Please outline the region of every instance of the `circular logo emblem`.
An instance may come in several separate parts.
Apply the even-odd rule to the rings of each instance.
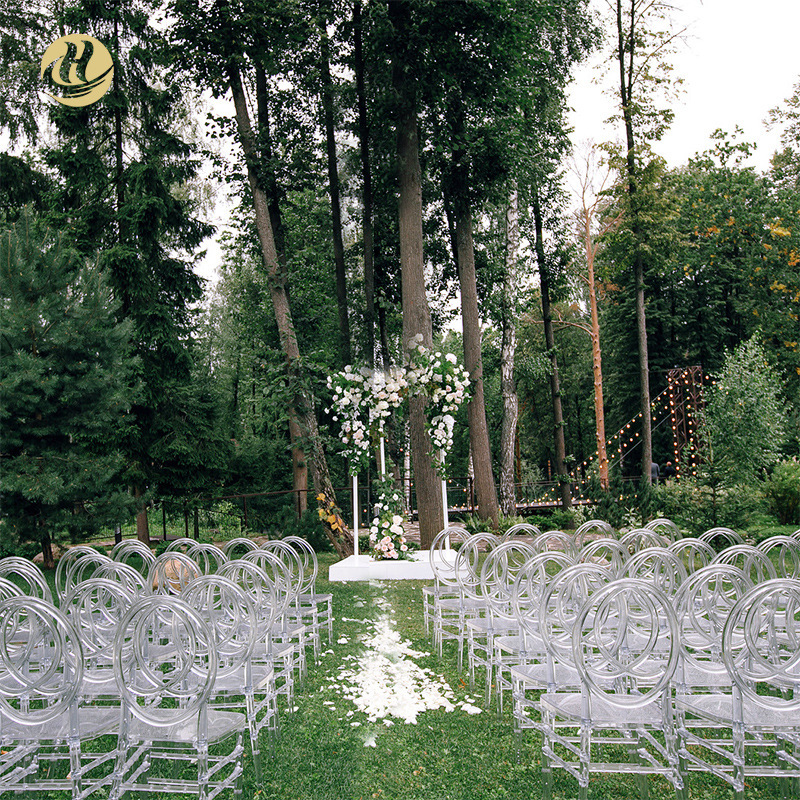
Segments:
[[[75,107],[87,106],[97,101],[105,94],[112,82],[114,69],[112,57],[104,45],[93,37],[83,34],[69,34],[58,39],[48,47],[42,59],[40,79],[48,72],[50,81],[64,88],[62,96],[47,94],[55,100],[64,105]]]

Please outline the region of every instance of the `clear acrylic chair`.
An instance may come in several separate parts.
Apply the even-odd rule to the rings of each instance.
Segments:
[[[800,578],[800,541],[789,536],[772,536],[762,541],[757,547],[762,552],[775,561],[777,577],[792,578]]]
[[[196,562],[183,552],[177,550],[173,551],[166,551],[156,558],[150,568],[148,576],[148,582],[154,594],[164,595],[168,594],[179,595],[191,581],[200,576],[201,572],[200,568]]]
[[[285,695],[288,703],[292,703],[294,687],[294,652],[292,646],[274,641],[275,622],[282,609],[282,604],[278,599],[275,586],[269,576],[255,561],[246,559],[235,559],[224,563],[219,574],[230,579],[245,590],[254,602],[257,617],[258,633],[258,643],[252,657],[254,680],[257,695],[266,697],[279,692]],[[279,723],[275,717],[275,727]]]
[[[495,648],[495,636],[517,634],[519,624],[513,612],[511,596],[517,575],[524,565],[535,553],[529,539],[513,538],[495,545],[487,552],[480,567],[480,590],[474,595],[485,603],[485,612],[480,615],[467,617],[468,659],[470,685],[474,687],[476,668],[485,669],[485,701],[488,708],[491,701],[492,686],[496,686],[498,698],[498,711],[502,712],[502,690],[511,686],[503,678],[503,668],[507,662]]]
[[[135,600],[136,595],[123,584],[105,577],[92,577],[75,585],[63,599],[61,608],[80,637],[82,643],[84,664],[83,678],[79,691],[79,696],[81,704],[92,703],[110,704],[119,707],[119,700],[113,668],[114,640],[119,622]]]
[[[518,751],[521,747],[522,731],[538,728],[538,698],[541,691],[579,690],[580,684],[572,653],[572,632],[578,613],[593,592],[611,582],[615,577],[608,568],[592,563],[583,563],[566,566],[551,578],[544,590],[535,621],[530,615],[521,617],[522,624],[527,624],[530,633],[541,639],[545,651],[537,658],[510,667],[514,728]]]
[[[608,523],[602,520],[593,519],[585,522],[578,527],[575,531],[574,537],[576,550],[579,551],[590,541],[601,538],[609,538],[616,539],[617,535],[612,526]]]
[[[30,560],[17,556],[8,556],[0,560],[0,577],[9,579],[18,585],[25,595],[42,599],[49,603],[53,602],[52,593],[48,582],[40,568]]]
[[[253,656],[261,641],[254,602],[246,591],[228,578],[218,574],[202,575],[187,586],[181,598],[195,609],[209,625],[214,635],[217,658],[217,673],[209,704],[214,708],[245,709],[249,731],[250,745],[258,786],[263,785],[263,769],[259,736],[261,729],[274,730],[277,711],[274,681],[264,681],[264,674],[258,673],[259,682],[265,685],[256,690]],[[267,684],[270,691],[262,691]]]
[[[288,536],[283,540],[296,548],[303,558],[304,582],[300,591],[299,598],[302,609],[314,610],[311,614],[319,633],[322,629],[327,629],[327,641],[331,643],[333,632],[333,618],[332,593],[321,593],[317,591],[316,582],[319,569],[315,550],[307,540],[296,536]]]
[[[632,553],[648,548],[657,547],[666,548],[670,543],[670,539],[648,528],[639,528],[629,531],[620,537],[619,542]]]
[[[754,585],[758,584],[770,579],[777,577],[776,569],[769,556],[754,546],[743,544],[734,544],[717,553],[711,564],[720,563],[731,564],[742,569]]]
[[[459,639],[458,618],[459,620],[458,606],[450,603],[445,608],[440,604],[445,600],[451,601],[459,599],[460,591],[457,578],[458,558],[458,550],[471,535],[463,527],[449,526],[437,534],[432,543],[429,553],[429,560],[434,577],[434,585],[423,587],[423,613],[426,631],[431,633],[434,646],[441,659],[444,639]]]
[[[591,773],[619,773],[636,775],[639,796],[647,793],[646,774],[665,776],[680,797],[684,796],[683,778],[678,768],[677,743],[671,697],[671,681],[678,659],[678,624],[669,599],[658,589],[643,581],[621,578],[593,592],[578,614],[572,632],[573,662],[580,681],[580,691],[545,692],[540,696],[539,709],[541,714],[543,795],[546,800],[551,797],[551,769],[560,767],[577,779],[580,800],[587,800]],[[621,753],[627,753],[627,760],[620,759]]]
[[[95,556],[99,555],[99,551],[87,545],[78,545],[66,549],[56,563],[54,582],[55,583],[56,595],[60,601],[68,591],[67,582],[67,573],[73,562],[83,555]]]
[[[62,587],[57,586],[59,603],[63,602],[64,597],[71,592],[76,585],[91,578],[99,568],[109,565],[112,561],[109,557],[92,548],[88,548],[85,552],[80,553],[68,563]]]
[[[63,613],[50,603],[35,597],[20,595],[5,598],[0,606],[0,792],[27,793],[31,796],[46,797],[57,791],[67,791],[77,800],[81,800],[111,782],[114,751],[88,752],[88,745],[100,737],[113,732],[118,721],[118,709],[112,708],[79,707],[79,697],[84,675],[84,656],[80,636]]]
[[[501,542],[504,542],[515,539],[520,539],[524,541],[529,541],[540,535],[541,531],[536,525],[526,522],[521,522],[511,526],[505,531],[501,537]]]
[[[634,578],[646,581],[659,588],[669,597],[673,596],[680,586],[687,578],[687,571],[681,559],[667,548],[659,546],[640,550],[632,555],[625,564],[624,577]]]
[[[753,588],[737,601],[727,618],[722,633],[722,659],[733,687],[730,693],[698,693],[681,696],[676,701],[685,714],[701,726],[705,720],[711,725],[727,727],[730,731],[727,747],[706,739],[687,726],[680,727],[681,746],[680,755],[687,763],[714,775],[731,785],[736,800],[744,800],[746,778],[779,777],[783,798],[797,798],[797,781],[800,777],[800,580],[779,578],[767,581]]]
[[[713,546],[717,551],[731,545],[745,543],[741,535],[729,528],[720,526],[712,528],[706,531],[698,537],[703,541]]]
[[[218,547],[211,543],[195,542],[186,548],[185,553],[200,567],[202,574],[209,574],[217,572],[220,566],[225,563],[228,559],[227,555]]]
[[[149,572],[150,567],[155,560],[155,556],[151,549],[142,542],[137,539],[127,539],[120,542],[113,547],[109,555],[115,561],[128,564],[146,576]]]
[[[543,552],[549,550],[560,550],[573,557],[577,554],[577,550],[575,546],[575,537],[570,533],[557,530],[551,530],[540,534],[533,539],[533,548],[538,552]]]
[[[208,701],[213,692],[218,666],[214,632],[193,608],[177,596],[154,594],[137,600],[121,620],[115,639],[115,677],[122,702],[119,727],[119,742],[111,798],[117,800],[127,792],[160,793],[185,793],[207,800],[230,787],[240,796],[243,752],[242,737],[247,728],[246,714],[209,708]]]
[[[674,542],[681,538],[681,533],[677,525],[671,520],[667,518],[657,518],[647,523],[644,527],[664,536],[672,542]]]
[[[709,565],[716,555],[716,551],[706,542],[694,537],[686,537],[669,544],[668,549],[676,555],[683,561],[688,573],[692,573],[700,568]]]
[[[627,559],[630,555],[628,548],[621,544],[619,540],[612,538],[599,538],[588,541],[578,552],[574,560],[579,563],[597,563],[603,566],[607,566],[618,578],[623,573]]]

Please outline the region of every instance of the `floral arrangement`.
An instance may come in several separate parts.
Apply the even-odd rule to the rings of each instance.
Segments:
[[[404,520],[402,513],[402,498],[399,491],[395,488],[391,493],[382,495],[380,502],[375,505],[375,515],[370,528],[369,540],[373,558],[381,560],[396,559],[410,559],[409,546],[405,537]]]
[[[458,364],[456,356],[450,353],[434,352],[427,349],[422,342],[422,335],[420,333],[409,341],[409,349],[412,362],[406,373],[409,386],[416,392],[427,395],[431,406],[428,417],[428,427],[434,451],[431,455],[439,473],[445,478],[446,467],[443,455],[451,450],[453,443],[454,416],[460,406],[468,397],[469,376],[466,370]]]
[[[372,373],[369,383],[369,396],[368,400],[370,429],[380,436],[383,432],[385,422],[392,410],[398,408],[402,403],[409,384],[403,369],[393,367],[385,372],[377,370]]]
[[[370,391],[369,387],[370,373],[367,369],[357,370],[348,365],[343,371],[328,377],[327,383],[333,394],[332,407],[334,421],[341,419],[342,425],[340,437],[344,447],[344,456],[349,459],[349,470],[351,475],[357,475],[363,459],[369,451],[370,443],[366,420]]]

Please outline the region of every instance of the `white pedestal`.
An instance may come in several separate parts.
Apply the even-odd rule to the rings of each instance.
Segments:
[[[434,575],[430,562],[429,551],[420,551],[413,553],[412,560],[374,560],[368,555],[354,555],[346,558],[329,567],[329,580],[339,582],[367,580],[433,580]]]

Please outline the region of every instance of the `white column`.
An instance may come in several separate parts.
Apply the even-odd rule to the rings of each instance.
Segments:
[[[443,512],[444,528],[449,527],[448,506],[447,489],[446,479],[442,477],[442,494]],[[441,460],[442,466],[444,469],[445,459],[445,451],[441,450]],[[449,537],[448,539],[448,547],[449,545]]]
[[[353,507],[353,527],[354,549],[354,555],[359,556],[359,530],[358,507],[358,480],[356,475],[352,475]]]
[[[385,436],[381,435],[380,440],[380,460],[379,469],[381,478],[384,478],[386,473],[385,460],[385,454],[384,437]]]

